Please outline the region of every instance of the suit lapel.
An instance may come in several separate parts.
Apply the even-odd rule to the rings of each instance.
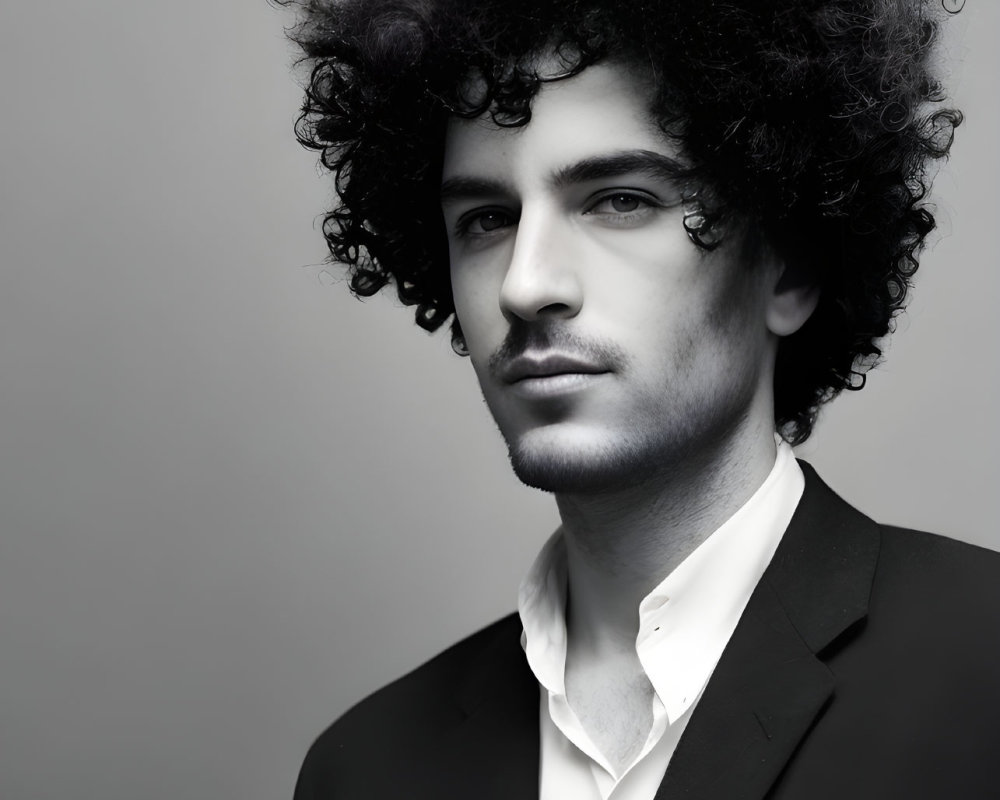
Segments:
[[[812,724],[835,699],[833,677],[819,656],[865,616],[878,552],[878,527],[835,495],[807,464],[801,464],[807,480],[803,497],[771,564],[755,590],[675,752],[655,800],[671,800],[676,797],[758,800],[767,792]]]

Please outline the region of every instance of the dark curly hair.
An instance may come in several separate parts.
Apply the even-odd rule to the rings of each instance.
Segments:
[[[880,343],[904,305],[925,239],[936,223],[924,204],[932,162],[947,155],[961,113],[933,106],[944,98],[932,70],[932,52],[942,14],[958,10],[950,0],[367,0],[274,0],[299,7],[298,24],[290,31],[312,70],[296,132],[301,143],[320,152],[322,163],[334,173],[339,205],[325,216],[323,230],[333,261],[347,265],[353,292],[369,297],[391,281],[402,303],[416,306],[416,323],[428,330],[438,329],[453,313],[447,246],[438,199],[445,124],[451,115],[474,116],[490,112],[498,125],[525,125],[530,119],[532,98],[546,79],[535,70],[538,53],[556,52],[570,77],[602,59],[613,58],[647,66],[655,80],[651,111],[691,165],[691,177],[708,190],[713,204],[708,220],[731,217],[758,233],[780,257],[821,285],[819,306],[802,329],[780,341],[775,376],[775,416],[782,435],[795,445],[808,437],[820,405],[845,389],[858,389],[882,353]],[[457,319],[452,320],[453,338],[462,341]],[[469,98],[470,77],[481,90]]]

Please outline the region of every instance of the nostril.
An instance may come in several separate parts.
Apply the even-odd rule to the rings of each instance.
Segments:
[[[552,303],[545,305],[538,309],[538,314],[560,314],[558,315],[566,314],[570,309],[569,304],[558,302],[560,303]]]

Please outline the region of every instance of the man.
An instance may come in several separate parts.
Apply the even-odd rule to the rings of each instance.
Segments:
[[[997,792],[991,733],[1000,703],[1000,587],[996,555],[943,538],[879,526],[840,500],[789,449],[808,437],[819,406],[845,388],[859,388],[898,312],[933,217],[922,205],[930,162],[947,154],[959,115],[941,107],[930,64],[938,4],[889,0],[612,3],[412,2],[307,3],[297,37],[314,67],[298,134],[336,174],[340,205],[327,216],[325,231],[333,258],[350,266],[354,291],[369,295],[391,281],[428,330],[452,317],[453,347],[469,357],[520,480],[555,495],[562,521],[520,586],[519,611],[470,637],[356,706],[322,734],[304,761],[296,798],[467,797],[613,798],[990,797]]]

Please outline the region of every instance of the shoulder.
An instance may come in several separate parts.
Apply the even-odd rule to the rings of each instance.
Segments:
[[[353,780],[353,775],[366,782],[373,779],[372,770],[386,770],[390,753],[393,770],[404,768],[409,753],[416,760],[422,743],[457,724],[464,717],[463,698],[470,681],[474,681],[482,665],[490,665],[519,656],[521,625],[517,614],[511,614],[460,641],[402,677],[371,694],[347,711],[321,734],[309,749],[300,772],[295,794],[296,800],[308,800],[333,794],[333,783]]]
[[[1000,614],[1000,553],[941,535],[891,526],[879,526],[881,535],[879,553],[873,588],[873,598],[879,598],[885,595],[905,597],[911,603],[952,608],[955,604],[970,603],[985,610]]]
[[[944,536],[879,524],[852,507],[822,482],[810,466],[802,464],[807,487],[768,573],[795,625],[840,681],[843,702],[848,695],[858,698],[858,711],[899,699],[900,706],[916,695],[930,701],[937,697],[942,708],[957,697],[987,699],[996,709],[1000,704],[1000,610],[1000,554]]]
[[[877,564],[872,578],[867,617],[844,648],[829,655],[828,665],[842,681],[845,705],[853,697],[859,714],[871,714],[880,722],[870,723],[873,731],[919,717],[936,735],[957,725],[948,744],[938,743],[939,748],[960,747],[975,749],[977,737],[992,727],[1000,703],[1000,596],[1000,554],[939,535],[881,525]],[[907,741],[917,737],[910,731]]]
[[[354,730],[382,722],[385,715],[398,722],[402,711],[415,715],[440,713],[441,705],[455,699],[471,668],[485,653],[494,648],[508,646],[519,646],[520,624],[517,614],[510,614],[456,643],[406,674],[360,701],[329,728],[324,736],[341,728]]]
[[[908,780],[914,797],[983,797],[982,787],[995,784],[994,732],[1000,700],[1000,554],[939,535],[881,525],[878,558],[871,585],[868,614],[853,631],[820,656],[836,680],[832,704],[803,750],[819,763],[839,763],[842,774],[835,777],[838,786],[863,781],[873,796],[897,796],[890,788]]]
[[[807,463],[800,461],[806,481],[804,494],[775,559],[778,571],[784,571],[783,582],[793,584],[796,602],[812,606],[829,602],[829,590],[843,585],[847,581],[865,589],[865,603],[871,616],[893,615],[914,618],[918,611],[924,615],[923,623],[955,615],[987,618],[1000,616],[1000,553],[941,535],[876,523],[833,492]]]
[[[955,571],[966,571],[990,573],[1000,568],[1000,553],[990,549],[957,540],[944,535],[880,524],[882,542],[880,567],[920,572]]]
[[[873,621],[892,619],[897,626],[926,640],[932,635],[968,649],[976,644],[979,651],[986,647],[1000,656],[1000,565],[1000,553],[940,535],[890,526],[880,526],[880,549],[872,589],[870,612]]]
[[[1000,564],[999,553],[943,536],[878,524],[842,500],[805,465],[807,485],[798,511],[770,570],[770,579],[797,631],[810,643],[832,682],[829,701],[786,770],[780,797],[984,797],[982,787],[996,785],[994,733],[1000,706]],[[818,635],[840,629],[833,638]]]

